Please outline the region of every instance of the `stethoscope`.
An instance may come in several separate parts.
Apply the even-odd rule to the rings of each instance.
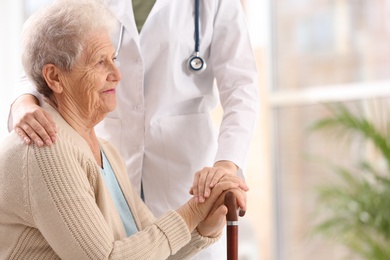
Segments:
[[[187,66],[190,72],[194,73],[195,74],[199,74],[203,72],[206,69],[207,65],[205,61],[199,54],[199,19],[200,21],[199,14],[199,0],[195,0],[195,49],[193,55],[190,56],[187,62]]]
[[[195,47],[194,52],[189,58],[187,61],[187,67],[189,71],[195,74],[199,74],[201,73],[206,69],[207,65],[205,61],[199,54],[199,47],[200,43],[199,36],[199,20],[200,22],[199,13],[199,0],[195,0]],[[115,56],[116,58],[118,55],[122,44],[124,29],[124,25],[122,24],[120,30],[118,44],[116,49]]]

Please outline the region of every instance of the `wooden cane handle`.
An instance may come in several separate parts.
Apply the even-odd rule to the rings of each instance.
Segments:
[[[226,220],[229,221],[238,221],[237,210],[237,204],[235,196],[233,193],[233,192],[230,191],[225,194],[224,205],[228,208],[228,212],[226,216]]]

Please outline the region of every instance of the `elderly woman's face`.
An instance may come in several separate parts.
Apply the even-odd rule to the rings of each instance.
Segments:
[[[114,110],[116,106],[116,93],[115,89],[121,76],[119,71],[114,63],[114,56],[115,50],[110,40],[108,33],[102,32],[96,32],[87,37],[85,44],[84,50],[81,56],[76,62],[71,71],[67,73],[64,82],[66,82],[64,89],[74,105],[77,106],[82,115],[87,118],[100,116]]]

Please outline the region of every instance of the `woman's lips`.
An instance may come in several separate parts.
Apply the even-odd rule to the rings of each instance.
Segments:
[[[115,88],[111,88],[113,89],[109,89],[102,92],[105,94],[115,94],[116,92]]]

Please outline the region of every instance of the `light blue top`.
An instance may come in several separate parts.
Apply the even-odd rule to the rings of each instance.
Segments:
[[[131,212],[120,187],[113,171],[110,164],[107,159],[103,151],[101,150],[102,157],[103,163],[103,167],[101,170],[104,181],[108,189],[112,199],[118,211],[126,231],[127,236],[130,236],[138,231]]]

